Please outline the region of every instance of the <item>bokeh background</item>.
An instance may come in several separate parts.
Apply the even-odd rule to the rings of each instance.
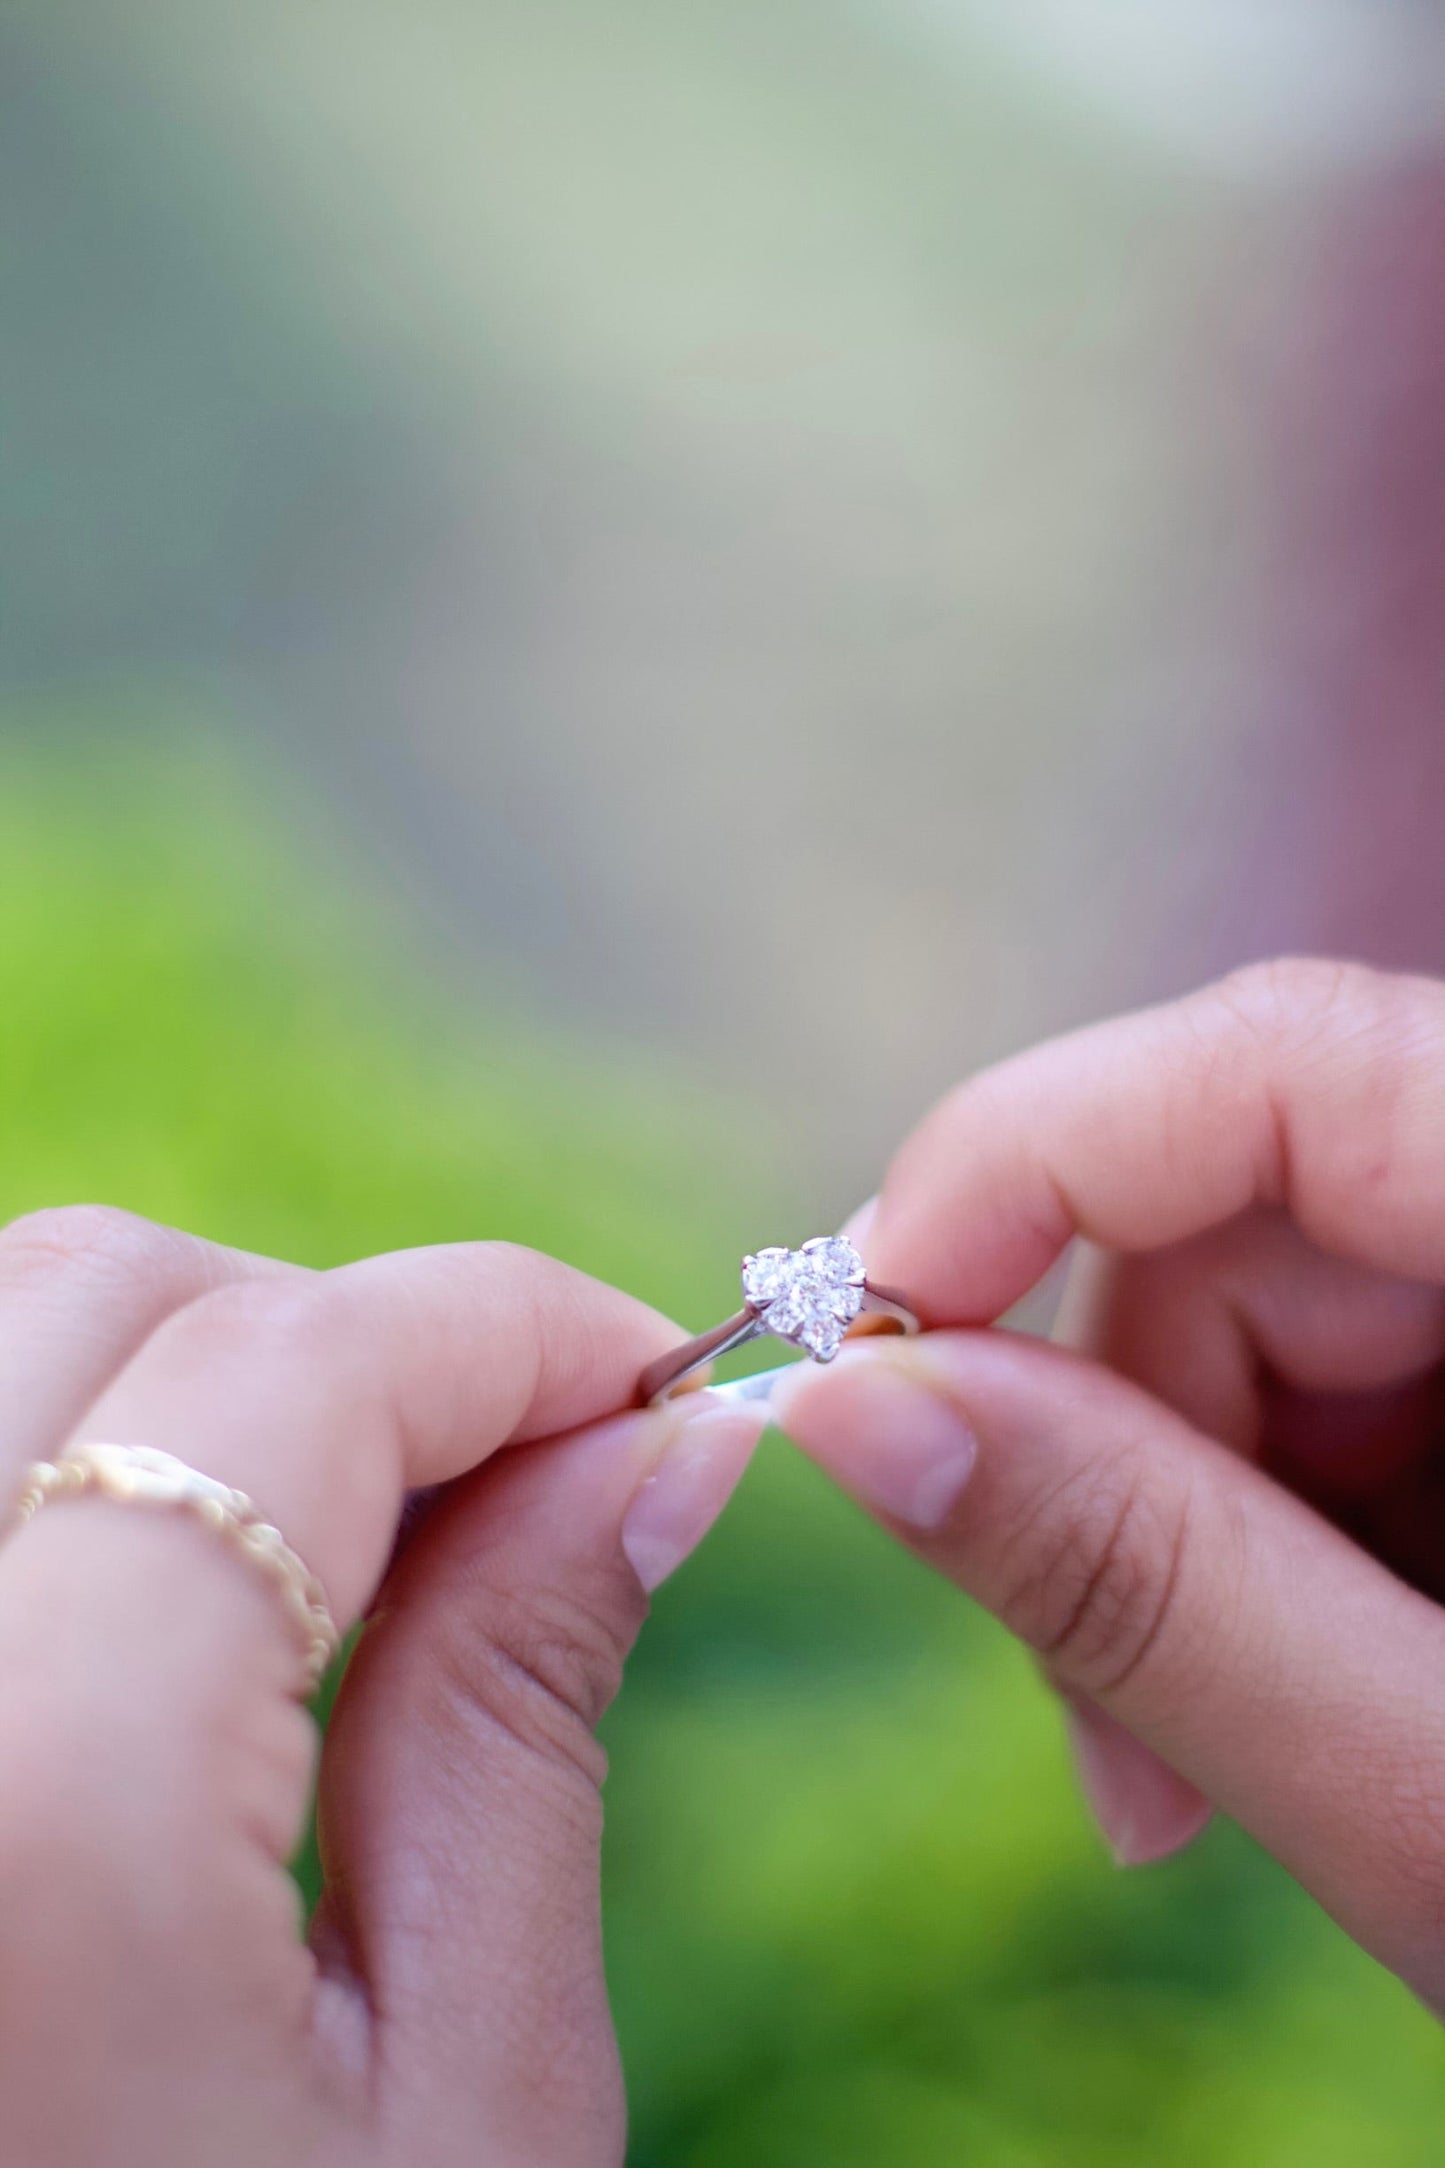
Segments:
[[[134,0],[126,8],[9,0],[0,11],[0,1211],[93,1196],[321,1264],[391,1244],[500,1234],[555,1250],[701,1325],[731,1307],[739,1251],[835,1223],[868,1191],[899,1128],[958,1073],[1028,1038],[1286,945],[1445,964],[1445,155],[1445,40],[1432,7],[1385,0],[607,0]],[[891,1549],[773,1439],[727,1520],[659,1602],[609,1730],[608,1944],[642,2167],[1423,2168],[1441,2158],[1445,2073],[1434,2027],[1232,1830],[1217,1828],[1182,1862],[1125,1878],[1109,1867],[1072,1794],[1054,1713],[1016,1650]]]

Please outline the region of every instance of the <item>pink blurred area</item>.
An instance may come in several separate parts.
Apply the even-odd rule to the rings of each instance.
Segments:
[[[1445,159],[1417,153],[1395,169],[1337,184],[1316,214],[1319,242],[1266,390],[1263,420],[1270,530],[1257,613],[1255,669],[1258,718],[1252,774],[1241,779],[1240,886],[1218,935],[1218,955],[1300,946],[1433,971],[1445,966],[1445,857],[1440,842],[1445,772]]]

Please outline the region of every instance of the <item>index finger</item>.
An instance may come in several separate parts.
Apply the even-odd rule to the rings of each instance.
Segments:
[[[1162,1248],[1230,1219],[1253,1204],[1282,1205],[1320,1248],[1409,1278],[1445,1282],[1445,990],[1436,981],[1305,959],[1248,968],[1181,1000],[1066,1036],[979,1074],[943,1100],[900,1149],[884,1185],[868,1244],[870,1270],[901,1285],[929,1324],[986,1323],[1033,1287],[1076,1234],[1122,1252]]]
[[[573,1428],[627,1405],[638,1370],[674,1333],[656,1312],[537,1253],[485,1243],[391,1255],[303,1279],[235,1284],[203,1296],[160,1327],[84,1416],[82,1438],[156,1447],[246,1494],[318,1577],[343,1632],[364,1611],[388,1560],[405,1491],[458,1477],[505,1444]],[[272,1859],[286,1858],[304,1805],[312,1736],[292,1697],[299,1663],[294,1631],[266,1581],[189,1520],[135,1512],[97,1498],[50,1506],[0,1548],[0,1644],[12,1657],[0,1678],[0,1764],[27,1775],[28,1804],[12,1783],[7,1801],[21,1821],[66,1842],[73,1833],[56,1802],[75,1790],[74,1767],[105,1768],[107,1857],[127,1851],[117,1832],[129,1811],[161,1875],[175,1876],[177,1850],[197,1832],[241,1834],[246,1859],[259,1832]],[[665,1436],[656,1416],[638,1415],[639,1428]],[[154,1841],[164,1816],[174,1820],[169,1844]]]
[[[632,1297],[538,1253],[503,1243],[479,1242],[380,1255],[294,1284],[239,1286],[211,1295],[162,1327],[85,1415],[82,1436],[158,1446],[251,1496],[319,1576],[343,1628],[362,1611],[387,1560],[405,1491],[455,1479],[503,1445],[565,1431],[627,1406],[640,1366],[676,1336],[676,1329]]]

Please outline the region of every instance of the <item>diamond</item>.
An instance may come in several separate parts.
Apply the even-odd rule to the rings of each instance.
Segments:
[[[790,1273],[792,1254],[786,1248],[775,1247],[765,1249],[744,1259],[742,1271],[743,1293],[752,1308],[761,1309],[791,1284]]]
[[[861,1287],[865,1274],[863,1262],[854,1246],[845,1236],[836,1236],[813,1238],[804,1244],[801,1255],[808,1259],[820,1278],[830,1285],[849,1283]]]
[[[843,1341],[845,1329],[841,1319],[815,1312],[804,1332],[799,1335],[799,1343],[819,1362],[830,1362],[839,1351]]]
[[[863,1305],[864,1265],[855,1248],[844,1236],[815,1237],[796,1251],[773,1247],[745,1258],[741,1275],[744,1297],[769,1331],[794,1343],[820,1361],[830,1361],[838,1352],[847,1328]]]
[[[847,1284],[832,1291],[831,1296],[832,1309],[844,1324],[850,1324],[862,1309],[863,1289]]]

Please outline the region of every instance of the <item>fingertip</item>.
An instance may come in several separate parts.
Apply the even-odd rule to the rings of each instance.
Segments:
[[[827,1367],[800,1364],[777,1384],[771,1404],[772,1420],[846,1489],[874,1510],[916,1530],[936,1530],[950,1517],[973,1470],[979,1448],[971,1424],[960,1408],[931,1385],[901,1350],[880,1343],[850,1349]]]
[[[623,1518],[621,1548],[644,1590],[651,1593],[695,1551],[729,1502],[770,1418],[765,1404],[716,1400],[704,1391],[677,1405],[678,1418],[652,1471],[639,1486]]]

